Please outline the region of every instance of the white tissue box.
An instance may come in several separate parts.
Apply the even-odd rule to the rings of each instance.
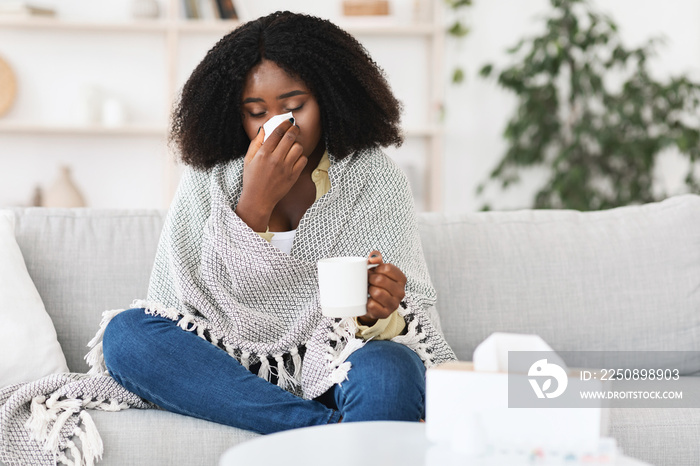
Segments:
[[[481,456],[496,452],[530,452],[538,450],[579,454],[598,451],[601,435],[601,408],[508,408],[508,377],[529,378],[528,374],[509,374],[505,372],[476,372],[471,362],[450,362],[427,370],[426,391],[426,433],[429,440],[470,456]],[[569,389],[575,389],[580,382],[578,373],[571,371],[568,375]],[[525,379],[519,383],[528,383]]]

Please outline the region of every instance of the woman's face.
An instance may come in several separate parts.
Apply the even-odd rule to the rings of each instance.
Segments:
[[[255,138],[259,129],[267,120],[276,115],[292,111],[300,131],[296,141],[300,143],[303,148],[303,154],[308,157],[317,152],[325,150],[321,141],[321,127],[320,110],[316,99],[306,85],[299,79],[290,75],[272,61],[264,60],[251,69],[245,81],[241,101],[243,127],[247,135],[251,140]]]

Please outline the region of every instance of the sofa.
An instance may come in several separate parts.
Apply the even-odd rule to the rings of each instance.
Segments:
[[[595,350],[636,351],[700,351],[700,195],[682,195],[657,203],[589,213],[528,210],[505,212],[419,214],[419,229],[428,266],[438,294],[437,306],[445,336],[461,360],[471,360],[474,348],[494,331],[538,334],[556,351]],[[123,210],[15,208],[15,236],[30,275],[53,322],[70,371],[87,372],[86,345],[98,329],[102,311],[128,307],[132,300],[145,296],[154,255],[166,212],[158,210]],[[133,409],[118,412],[90,411],[104,442],[103,465],[130,465],[214,464],[227,448],[255,437],[254,433],[162,411]],[[700,465],[700,408],[611,408],[608,435],[615,438],[625,454],[657,466]],[[691,384],[700,383],[691,373],[700,371],[700,363],[696,359],[684,372]]]

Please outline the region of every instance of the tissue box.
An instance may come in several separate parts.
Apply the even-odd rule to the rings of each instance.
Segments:
[[[540,450],[581,454],[598,451],[601,435],[601,408],[508,408],[509,377],[524,378],[518,382],[529,385],[528,374],[509,374],[505,372],[476,372],[470,362],[451,362],[428,369],[426,377],[426,434],[429,440],[435,443],[447,445],[463,454],[479,456],[494,452],[514,451],[519,452]],[[569,389],[575,389],[580,383],[578,372],[569,371]]]

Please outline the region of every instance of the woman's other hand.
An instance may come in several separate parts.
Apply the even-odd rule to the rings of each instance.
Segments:
[[[368,291],[369,295],[367,303],[367,312],[364,316],[358,317],[359,323],[370,326],[374,324],[377,320],[389,317],[393,312],[397,310],[405,295],[406,276],[397,266],[388,263],[384,263],[380,252],[375,250],[370,253],[368,260],[368,264],[379,264],[378,266],[368,270]]]

